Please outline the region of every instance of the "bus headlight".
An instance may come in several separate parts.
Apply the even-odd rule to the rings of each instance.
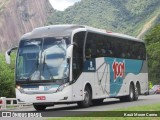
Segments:
[[[60,88],[57,89],[57,93],[58,92],[62,91],[65,87],[69,86],[69,83],[65,83],[67,84],[64,84],[58,87]]]
[[[24,93],[24,91],[22,87],[18,85],[15,87],[22,93]]]

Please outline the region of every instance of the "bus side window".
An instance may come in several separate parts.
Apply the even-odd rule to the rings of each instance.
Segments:
[[[93,48],[94,44],[93,46],[94,42],[93,44],[93,40],[94,36],[93,38],[94,34],[92,33],[88,33],[85,47],[85,56],[86,60],[93,58],[93,57],[95,53],[94,53],[96,49],[97,48]],[[95,50],[94,51],[94,49],[95,49]]]
[[[81,69],[80,64],[79,54],[76,53],[78,52],[76,47],[74,47],[73,52],[73,67],[72,65],[73,71],[73,79],[75,80],[79,77]]]
[[[144,60],[146,59],[145,56],[146,55],[145,46],[144,44],[139,44],[139,49],[140,47],[139,52],[139,59]]]
[[[73,71],[73,79],[76,80],[77,80],[81,73],[82,73],[83,67],[83,48],[84,44],[85,32],[79,32],[75,34],[73,40],[74,43],[76,43],[73,49],[73,65],[72,67]]]
[[[89,44],[85,45],[87,46],[86,49],[85,55],[86,59],[91,59],[91,55],[92,53],[91,48]]]

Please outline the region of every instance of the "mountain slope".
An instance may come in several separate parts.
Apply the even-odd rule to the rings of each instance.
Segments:
[[[31,31],[33,28],[37,27],[44,26],[47,21],[47,19],[46,19],[50,13],[49,12],[52,7],[51,6],[48,0],[31,0],[33,1],[27,0],[0,0],[0,52],[3,52],[10,47],[18,45],[18,42],[21,36],[25,33]]]
[[[153,27],[151,26],[154,26],[156,24],[156,20],[157,22],[160,16],[160,13],[159,13],[153,17],[150,21],[146,21],[148,22],[144,24],[143,28],[139,34],[138,34],[137,38],[142,38],[148,31],[149,30]]]
[[[82,24],[91,26],[104,29],[111,31],[124,33],[132,35],[137,36],[143,27],[144,24],[157,14],[160,10],[160,0],[81,0],[81,2],[76,3],[74,6],[70,7],[63,12],[58,11],[54,10],[52,16],[48,18],[48,24],[66,24],[64,23],[71,24]]]

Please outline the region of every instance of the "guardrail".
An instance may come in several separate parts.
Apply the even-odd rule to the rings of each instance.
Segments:
[[[27,104],[23,102],[17,102],[19,101],[15,98],[11,98],[1,97],[0,100],[0,110],[4,110],[13,108],[17,107],[21,108],[19,107],[29,106],[33,104],[28,104],[27,102]]]

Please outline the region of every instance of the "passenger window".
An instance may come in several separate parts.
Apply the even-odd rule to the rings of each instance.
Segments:
[[[96,50],[95,37],[96,37],[95,34],[91,33],[88,33],[86,41],[85,50],[85,58],[88,59],[95,58],[97,53]]]

